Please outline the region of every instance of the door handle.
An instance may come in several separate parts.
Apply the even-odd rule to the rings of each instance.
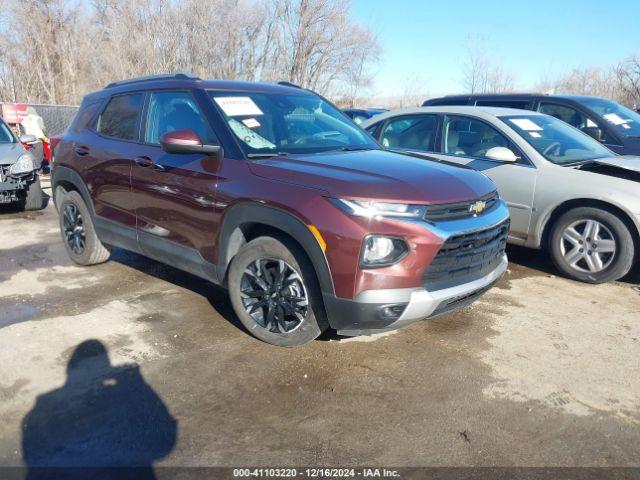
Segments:
[[[84,146],[79,146],[74,148],[74,150],[77,155],[81,156],[85,156],[89,154],[89,150],[88,147]]]
[[[154,165],[154,163],[149,157],[141,156],[140,157],[136,157],[134,160],[135,164],[141,167],[149,167]]]

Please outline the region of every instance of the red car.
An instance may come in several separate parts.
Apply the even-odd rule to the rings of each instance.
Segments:
[[[237,316],[251,333],[264,341],[283,346],[301,345],[331,327],[348,336],[397,328],[417,320],[435,317],[471,303],[494,284],[506,269],[505,247],[509,225],[508,212],[493,183],[478,172],[386,151],[324,98],[296,86],[201,80],[181,74],[121,81],[85,97],[76,118],[55,149],[52,183],[64,243],[73,261],[86,266],[108,260],[111,246],[126,248],[171,265],[227,288]]]

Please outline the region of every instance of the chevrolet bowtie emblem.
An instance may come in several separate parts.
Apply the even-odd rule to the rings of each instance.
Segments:
[[[485,210],[486,206],[486,202],[484,201],[478,201],[472,204],[471,204],[469,208],[469,212],[474,214],[477,215],[481,213]]]

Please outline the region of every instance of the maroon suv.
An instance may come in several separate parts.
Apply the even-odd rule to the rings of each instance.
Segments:
[[[56,147],[52,181],[64,241],[71,259],[85,266],[107,261],[112,246],[125,248],[171,265],[227,288],[237,316],[252,334],[267,342],[287,347],[309,342],[330,326],[347,336],[398,328],[413,321],[434,317],[471,303],[494,284],[507,268],[505,250],[509,214],[493,183],[478,172],[382,150],[376,142],[322,97],[296,86],[201,80],[182,74],[119,81],[85,97],[76,118]]]

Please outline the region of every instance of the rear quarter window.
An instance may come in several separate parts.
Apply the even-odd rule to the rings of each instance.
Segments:
[[[73,133],[79,133],[92,127],[96,116],[103,101],[98,100],[90,103],[83,103],[74,118],[69,128]]]
[[[137,128],[139,123],[143,101],[143,93],[121,95],[111,98],[108,104],[99,117],[96,129],[100,134],[110,137],[125,140],[137,140]]]

